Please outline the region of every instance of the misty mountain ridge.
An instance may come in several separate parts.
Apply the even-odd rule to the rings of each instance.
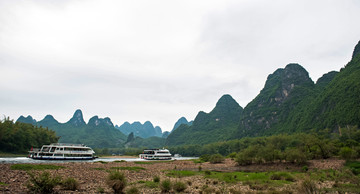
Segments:
[[[159,126],[155,126],[154,128],[153,124],[149,121],[147,121],[143,124],[141,124],[141,123],[137,121],[130,124],[129,122],[124,122],[121,126],[117,126],[116,124],[115,128],[119,130],[126,135],[128,135],[133,132],[134,136],[145,138],[152,137],[152,136],[161,137],[163,136],[162,130]]]
[[[69,143],[82,143],[94,147],[117,147],[122,146],[126,139],[126,136],[116,129],[111,121],[109,117],[103,118],[99,118],[98,116],[94,116],[90,118],[88,123],[84,122],[82,111],[78,109],[74,113],[72,118],[66,123],[60,123],[51,115],[46,115],[44,119],[38,122],[30,116],[26,117],[20,116],[16,122],[29,123],[38,126],[46,127],[55,131],[60,138],[59,142]]]
[[[181,125],[184,124],[190,126],[192,125],[193,121],[190,121],[190,122],[184,117],[179,118],[181,119],[177,119],[179,120],[175,123],[173,128],[170,132],[170,133],[176,129]]]

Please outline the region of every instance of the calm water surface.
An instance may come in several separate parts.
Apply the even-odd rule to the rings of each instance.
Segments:
[[[99,158],[92,160],[36,160],[25,157],[2,157],[4,158],[0,158],[0,163],[14,163],[12,164],[21,163],[57,163],[76,162],[95,162],[99,161],[110,162],[123,160],[131,162],[134,161],[150,161],[138,158]],[[175,160],[185,160],[196,159],[199,157],[181,157],[179,158],[175,158]]]

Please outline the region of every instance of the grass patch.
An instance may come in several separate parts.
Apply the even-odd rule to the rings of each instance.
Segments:
[[[202,163],[206,162],[200,159],[192,159],[190,160],[197,164],[200,163]]]
[[[66,167],[53,165],[47,164],[18,164],[14,164],[11,166],[11,170],[27,170],[25,171],[32,170],[53,170],[62,169]]]
[[[348,161],[345,163],[345,167],[347,167],[356,175],[360,175],[360,162],[358,161]]]
[[[116,163],[122,163],[127,161],[124,160],[116,160],[112,162]]]
[[[216,180],[222,181],[228,183],[242,182],[251,186],[258,187],[262,187],[266,186],[266,188],[269,186],[281,186],[285,184],[290,184],[295,181],[295,178],[290,174],[292,173],[280,172],[226,172],[217,172],[213,171],[210,173],[203,173],[206,178],[218,179]]]
[[[145,168],[141,167],[133,166],[135,167],[111,167],[111,169],[124,170],[134,171],[139,172],[141,170],[147,170]]]
[[[8,184],[1,182],[0,181],[0,186],[8,186]]]
[[[176,177],[180,178],[182,177],[193,176],[200,173],[197,172],[195,171],[188,171],[184,170],[180,171],[175,170],[171,170],[165,175],[172,177]]]
[[[327,188],[323,189],[324,191],[329,192],[336,192],[334,191],[341,193],[360,193],[360,189],[359,185],[353,184],[337,184],[335,185],[331,188]]]
[[[94,163],[98,163],[107,164],[109,162],[101,161],[97,161]]]
[[[159,182],[147,181],[145,181],[145,186],[149,188],[155,188],[159,187]]]

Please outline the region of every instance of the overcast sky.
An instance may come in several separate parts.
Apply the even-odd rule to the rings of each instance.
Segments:
[[[0,0],[0,114],[15,120],[21,115],[30,115],[39,121],[49,114],[53,115],[59,122],[67,122],[72,116],[76,109],[82,109],[86,122],[94,115],[111,118],[113,123],[120,125],[124,122],[149,121],[165,130],[171,130],[174,124],[183,115],[189,120],[193,120],[199,111],[210,112],[223,94],[230,94],[243,108],[263,89],[267,76],[279,68],[283,68],[289,63],[298,63],[304,67],[315,81],[325,73],[342,68],[350,59],[354,47],[360,39],[360,0],[236,0],[232,1],[222,0],[144,0],[140,1],[74,0],[40,0],[36,1]]]

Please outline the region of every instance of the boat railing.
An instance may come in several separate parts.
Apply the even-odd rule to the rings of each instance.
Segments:
[[[78,144],[64,143],[53,143],[50,145],[55,146],[74,146],[83,147],[86,145],[82,144]]]
[[[66,151],[68,150],[62,151],[57,151],[59,150],[55,151],[55,153],[71,154],[91,154],[94,153],[90,150],[86,151]]]

